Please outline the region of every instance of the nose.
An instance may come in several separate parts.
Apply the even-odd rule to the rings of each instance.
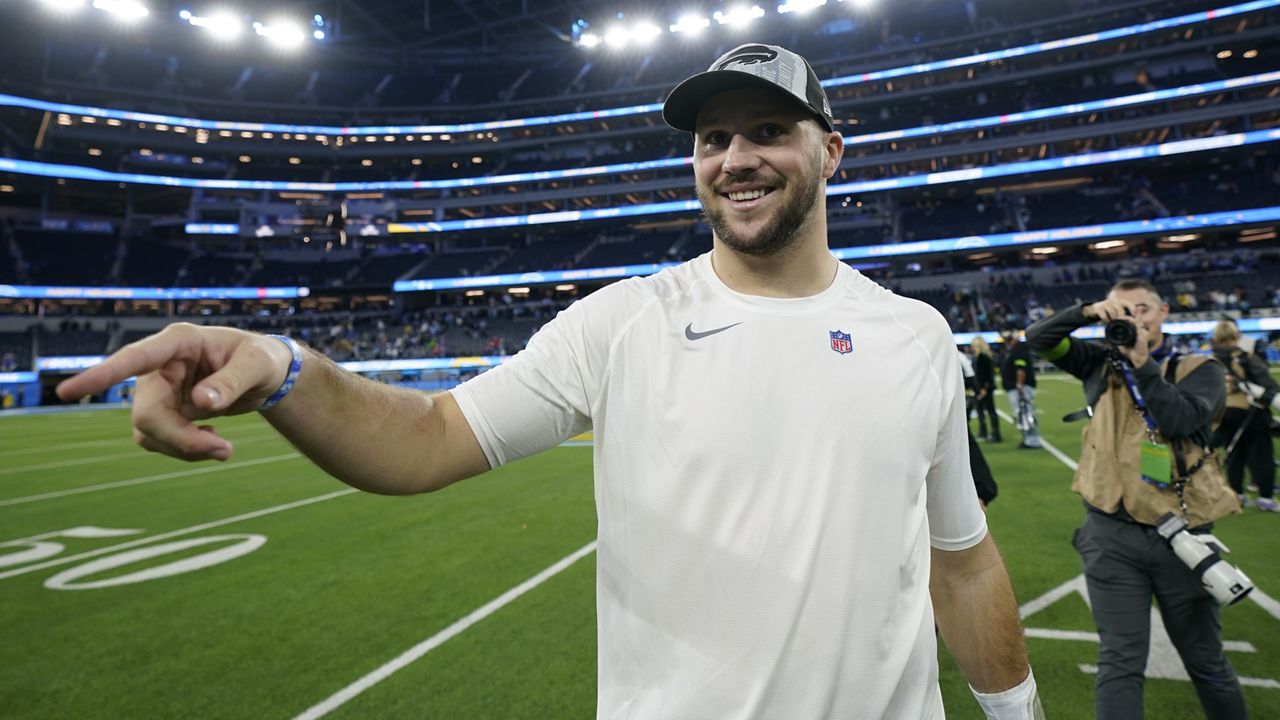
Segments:
[[[758,168],[760,164],[760,158],[757,152],[757,146],[741,134],[735,134],[731,139],[724,155],[723,168],[724,172],[731,175],[739,175],[749,173]]]

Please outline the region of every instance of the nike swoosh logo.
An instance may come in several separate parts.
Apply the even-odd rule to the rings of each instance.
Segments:
[[[739,322],[733,324],[707,331],[699,332],[693,330],[691,322],[685,329],[685,335],[688,340],[693,341],[699,340],[704,338],[727,330],[743,323]]]

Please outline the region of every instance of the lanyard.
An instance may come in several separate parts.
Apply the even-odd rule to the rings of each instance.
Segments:
[[[1113,353],[1109,358],[1110,365],[1120,374],[1126,388],[1136,408],[1143,418],[1150,438],[1154,443],[1156,439],[1157,426],[1146,405],[1140,391],[1137,386],[1132,367]]]
[[[1149,411],[1137,386],[1132,367],[1115,353],[1109,353],[1108,360],[1112,367],[1119,373],[1136,408],[1143,418],[1147,428],[1149,440],[1154,444],[1158,444],[1157,433],[1157,426]],[[1167,485],[1152,482],[1162,490],[1171,487],[1177,493],[1180,509],[1185,518],[1188,512],[1185,494],[1185,488],[1191,477],[1207,459],[1207,453],[1190,469],[1186,469],[1181,447],[1175,441],[1169,443],[1175,455],[1179,476]],[[1160,362],[1167,358],[1171,361],[1176,360],[1177,353],[1170,353],[1162,357],[1152,356],[1151,361]]]

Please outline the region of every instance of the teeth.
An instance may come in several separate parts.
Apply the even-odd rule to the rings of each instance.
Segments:
[[[734,201],[746,201],[756,199],[762,197],[767,194],[767,191],[763,189],[734,192],[728,193],[728,197]]]

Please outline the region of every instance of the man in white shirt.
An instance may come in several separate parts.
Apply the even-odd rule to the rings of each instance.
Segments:
[[[990,718],[1042,718],[1008,576],[987,530],[969,470],[964,397],[952,336],[943,318],[927,305],[894,295],[833,258],[827,246],[825,188],[844,152],[826,97],[806,60],[780,47],[752,44],[735,49],[672,91],[663,110],[668,124],[693,134],[696,189],[714,236],[714,251],[654,276],[626,280],[601,289],[559,314],[513,360],[446,393],[429,397],[364,381],[289,342],[230,329],[175,326],[127,348],[58,389],[71,399],[139,373],[133,425],[140,445],[184,459],[228,458],[231,445],[195,419],[258,410],[322,469],[359,488],[384,493],[427,492],[553,446],[588,428],[594,428],[598,542],[599,718],[940,718],[935,622]]]

